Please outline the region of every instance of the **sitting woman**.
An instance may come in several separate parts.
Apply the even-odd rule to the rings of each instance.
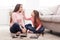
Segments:
[[[12,33],[16,33],[14,34],[18,35],[23,32],[24,34],[26,31],[24,24],[23,15],[23,11],[22,4],[17,4],[13,12],[12,13],[10,21],[10,32]],[[15,37],[14,35],[13,37]]]
[[[39,12],[37,10],[33,10],[32,15],[31,13],[31,18],[29,18],[23,17],[27,20],[31,20],[33,25],[33,26],[30,24],[25,25],[26,29],[32,31],[34,33],[42,33],[43,35],[44,29],[44,28],[42,24],[39,16]],[[25,16],[25,15],[24,14],[24,16]]]

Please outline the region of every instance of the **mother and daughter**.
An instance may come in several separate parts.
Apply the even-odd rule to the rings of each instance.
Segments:
[[[34,33],[42,33],[43,35],[44,31],[44,28],[41,21],[39,16],[39,12],[37,10],[33,10],[31,14],[31,17],[30,18],[26,18],[25,14],[23,10],[23,5],[21,4],[17,4],[15,7],[15,8],[12,13],[10,23],[10,32],[16,34],[16,36],[13,36],[14,38],[20,34],[21,33],[27,33],[27,30],[32,31]],[[26,24],[25,26],[24,21],[25,20],[31,20],[32,24]],[[32,27],[32,25],[33,25],[33,26]]]

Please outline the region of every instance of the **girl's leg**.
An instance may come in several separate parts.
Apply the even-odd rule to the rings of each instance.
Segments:
[[[41,33],[43,37],[44,35],[44,29],[45,29],[43,26],[40,28],[39,29],[36,33],[38,34],[36,34],[38,38]]]
[[[19,26],[19,25],[20,24],[14,23],[10,29],[11,34],[12,33],[16,33],[20,31],[21,33],[21,30]]]
[[[31,24],[27,24],[26,26],[25,24],[26,29],[32,31],[34,33],[36,33],[36,29],[34,27],[33,28]]]
[[[38,33],[42,33],[43,32],[45,28],[43,26],[36,32]]]

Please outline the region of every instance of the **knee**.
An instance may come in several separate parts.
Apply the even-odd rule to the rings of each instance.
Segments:
[[[28,29],[33,25],[29,24],[27,24],[25,25],[26,29]]]
[[[44,32],[45,28],[43,27],[41,31],[42,32]]]
[[[28,27],[29,26],[25,25],[25,28],[28,29]]]
[[[39,32],[40,33],[44,31],[46,29],[44,27],[40,28],[37,32]]]

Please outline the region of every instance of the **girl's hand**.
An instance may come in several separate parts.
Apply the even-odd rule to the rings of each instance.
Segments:
[[[25,13],[25,12],[23,11],[22,13],[24,17]]]
[[[40,25],[39,25],[36,29],[37,32],[40,28],[42,26]]]
[[[26,33],[26,29],[23,28],[22,31],[24,33]]]
[[[38,31],[38,29],[35,30]]]
[[[23,33],[26,33],[26,28],[20,26],[21,29]]]
[[[23,9],[21,12],[24,16],[24,12],[25,13]]]

